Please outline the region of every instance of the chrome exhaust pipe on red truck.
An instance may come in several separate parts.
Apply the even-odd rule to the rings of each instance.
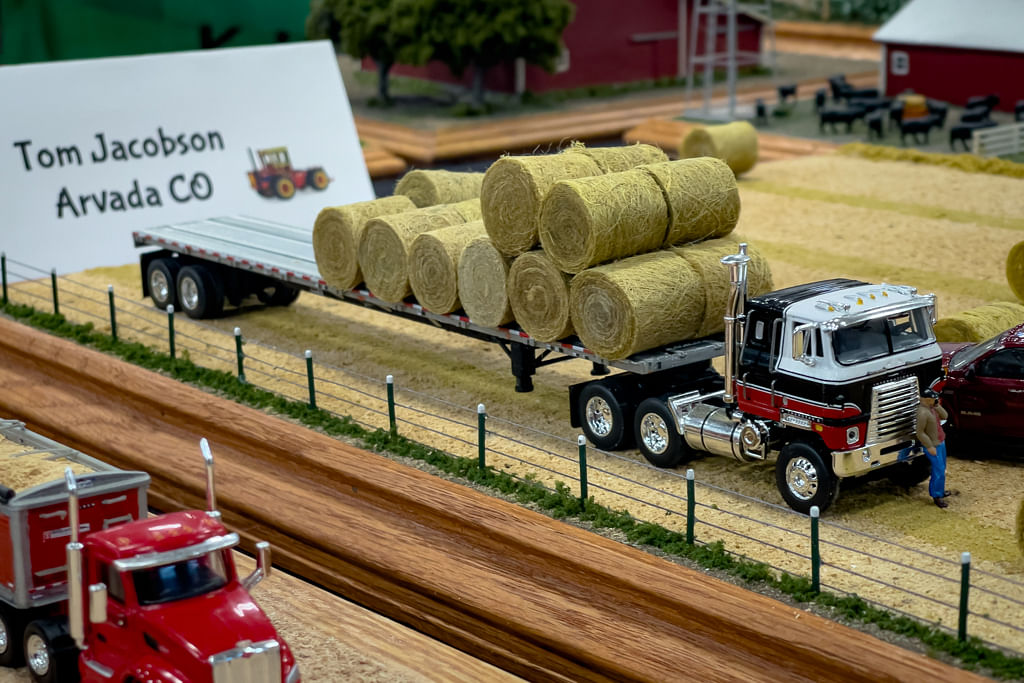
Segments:
[[[66,547],[68,604],[68,624],[69,632],[79,650],[84,647],[85,639],[83,595],[82,558],[83,545],[79,542],[79,504],[77,483],[70,467],[65,467],[65,481],[69,496],[69,518],[70,540]]]
[[[747,254],[747,243],[740,243],[738,253],[723,257],[720,261],[729,268],[730,283],[729,298],[724,318],[725,326],[725,392],[722,399],[727,405],[735,403],[734,385],[739,346],[742,342],[745,317],[744,308],[747,292],[747,268],[750,258]]]
[[[207,512],[210,516],[219,516],[220,514],[216,507],[214,473],[214,463],[212,453],[207,439],[204,436],[200,441],[200,449],[206,465],[206,490]]]

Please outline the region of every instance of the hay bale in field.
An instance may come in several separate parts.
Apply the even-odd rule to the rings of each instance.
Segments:
[[[411,293],[408,275],[408,251],[414,238],[422,233],[479,219],[479,200],[472,199],[459,203],[434,206],[371,219],[367,222],[362,232],[358,248],[358,260],[367,286],[373,295],[386,301],[394,303],[401,301]]]
[[[457,281],[460,301],[470,320],[478,324],[490,327],[499,327],[514,320],[507,291],[508,276],[512,259],[504,255],[494,246],[489,237],[482,236],[476,238],[466,246],[459,258]]]
[[[941,342],[979,342],[984,341],[1008,329],[1024,322],[1024,305],[1012,302],[998,302],[968,310],[956,315],[940,318],[934,328],[937,340]]]
[[[1010,287],[1016,297],[1022,302],[1024,302],[1024,240],[1014,245],[1008,253],[1006,265],[1006,276]]]
[[[437,313],[450,313],[460,307],[458,280],[458,270],[459,258],[465,247],[477,237],[487,236],[482,220],[467,222],[419,234],[411,243],[408,256],[409,281],[413,293],[419,303],[428,310]]]
[[[742,120],[726,124],[693,129],[686,136],[681,144],[679,154],[680,158],[689,158],[707,156],[719,158],[726,161],[736,177],[749,170],[756,164],[758,157],[758,143],[757,130],[748,122]]]
[[[569,273],[578,273],[592,265],[657,249],[662,245],[667,230],[668,210],[664,196],[656,180],[641,168],[617,173],[556,182],[543,200],[539,226],[540,241],[545,252],[560,269]]]
[[[669,224],[664,244],[671,245],[725,236],[732,232],[738,222],[740,211],[740,199],[735,177],[726,163],[717,158],[701,157],[644,166],[643,170],[652,176],[663,192],[669,211]]]
[[[395,196],[321,209],[315,221],[312,240],[318,269],[322,277],[329,285],[342,289],[350,289],[358,285],[363,280],[358,261],[358,245],[366,221],[380,216],[391,215],[415,209],[415,205],[408,197]]]
[[[570,317],[569,290],[570,276],[562,272],[544,251],[536,250],[522,254],[515,259],[510,267],[507,288],[510,303],[514,318],[526,333],[540,341],[550,342],[569,336],[574,332]]]
[[[693,337],[699,329],[704,310],[705,297],[699,276],[685,260],[667,250],[635,256],[586,270],[573,278],[570,288],[571,317],[578,336],[587,347],[606,359],[621,359],[641,351],[679,340]]]
[[[480,197],[486,230],[493,243],[503,254],[514,257],[527,251],[537,244],[541,202],[552,185],[557,181],[599,175],[603,173],[597,163],[587,155],[565,153],[545,156],[506,156],[495,161],[485,173]]]
[[[587,155],[597,163],[603,173],[607,174],[625,171],[643,165],[658,163],[668,161],[668,157],[663,150],[655,146],[641,143],[612,147],[587,147],[582,143],[576,142],[567,149],[565,153],[579,153]]]
[[[705,303],[703,317],[694,337],[702,337],[724,331],[724,317],[728,302],[730,282],[728,268],[720,262],[723,257],[737,252],[742,239],[734,234],[726,237],[684,246],[670,248],[673,253],[685,259],[700,278]],[[773,290],[772,276],[768,262],[755,248],[748,244],[747,252],[751,259],[747,266],[748,275],[747,288],[748,296],[756,296]]]
[[[461,202],[468,199],[479,198],[484,174],[472,172],[455,172],[444,170],[411,170],[402,177],[394,190],[394,194],[407,196],[420,208],[441,204]]]

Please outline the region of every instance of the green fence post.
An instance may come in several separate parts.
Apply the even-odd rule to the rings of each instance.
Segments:
[[[810,510],[811,528],[810,532],[811,546],[812,591],[815,593],[820,593],[820,567],[821,561],[819,543],[819,524],[820,510],[818,506],[812,506]]]
[[[686,542],[692,546],[694,542],[695,512],[695,477],[694,470],[691,468],[686,471],[687,489],[687,511],[686,534]]]
[[[0,252],[0,278],[2,278],[2,301],[5,306],[9,301],[8,296],[7,270],[6,265],[6,256],[5,252]]]
[[[237,373],[239,382],[245,383],[246,381],[244,370],[244,354],[242,346],[242,339],[240,327],[235,327],[234,332],[237,366]]]
[[[316,401],[312,354],[311,350],[307,349],[305,353],[309,399],[309,406],[314,409],[317,409]]]
[[[168,319],[169,349],[169,353],[172,360],[176,358],[174,325],[174,306],[169,304],[166,308]]]
[[[114,342],[118,341],[115,305],[115,301],[114,288],[112,284],[108,284],[108,297],[110,318],[111,330],[111,336]]]
[[[56,269],[51,269],[51,280],[53,301],[54,311],[54,315],[60,316],[59,308],[58,291]]]
[[[584,507],[588,494],[586,439],[582,434],[578,436],[578,445],[580,476],[580,500]]]
[[[486,468],[485,450],[486,448],[486,432],[485,428],[486,420],[485,404],[481,403],[477,406],[478,416],[478,465],[481,470]]]
[[[392,434],[397,434],[397,425],[395,412],[394,381],[393,375],[386,375],[387,400],[388,406],[389,429]]]
[[[958,637],[959,641],[965,641],[967,636],[968,597],[970,585],[970,576],[971,556],[970,552],[963,552],[961,555],[961,584],[959,614]]]

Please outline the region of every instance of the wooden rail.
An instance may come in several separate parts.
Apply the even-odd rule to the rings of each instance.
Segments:
[[[272,542],[279,564],[344,596],[509,671],[536,680],[652,681],[981,680],[976,676],[623,545],[344,444],[327,437],[0,318],[0,414],[23,420],[34,430],[122,467],[144,469],[152,474],[151,502],[165,509],[203,505],[203,477],[196,448],[201,435],[210,439],[217,462],[218,501],[227,523],[240,531],[248,544],[259,537]]]

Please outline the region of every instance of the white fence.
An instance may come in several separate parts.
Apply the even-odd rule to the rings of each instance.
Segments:
[[[988,157],[995,156],[1004,156],[1024,152],[1024,121],[1010,124],[975,130],[972,134],[972,154]]]

